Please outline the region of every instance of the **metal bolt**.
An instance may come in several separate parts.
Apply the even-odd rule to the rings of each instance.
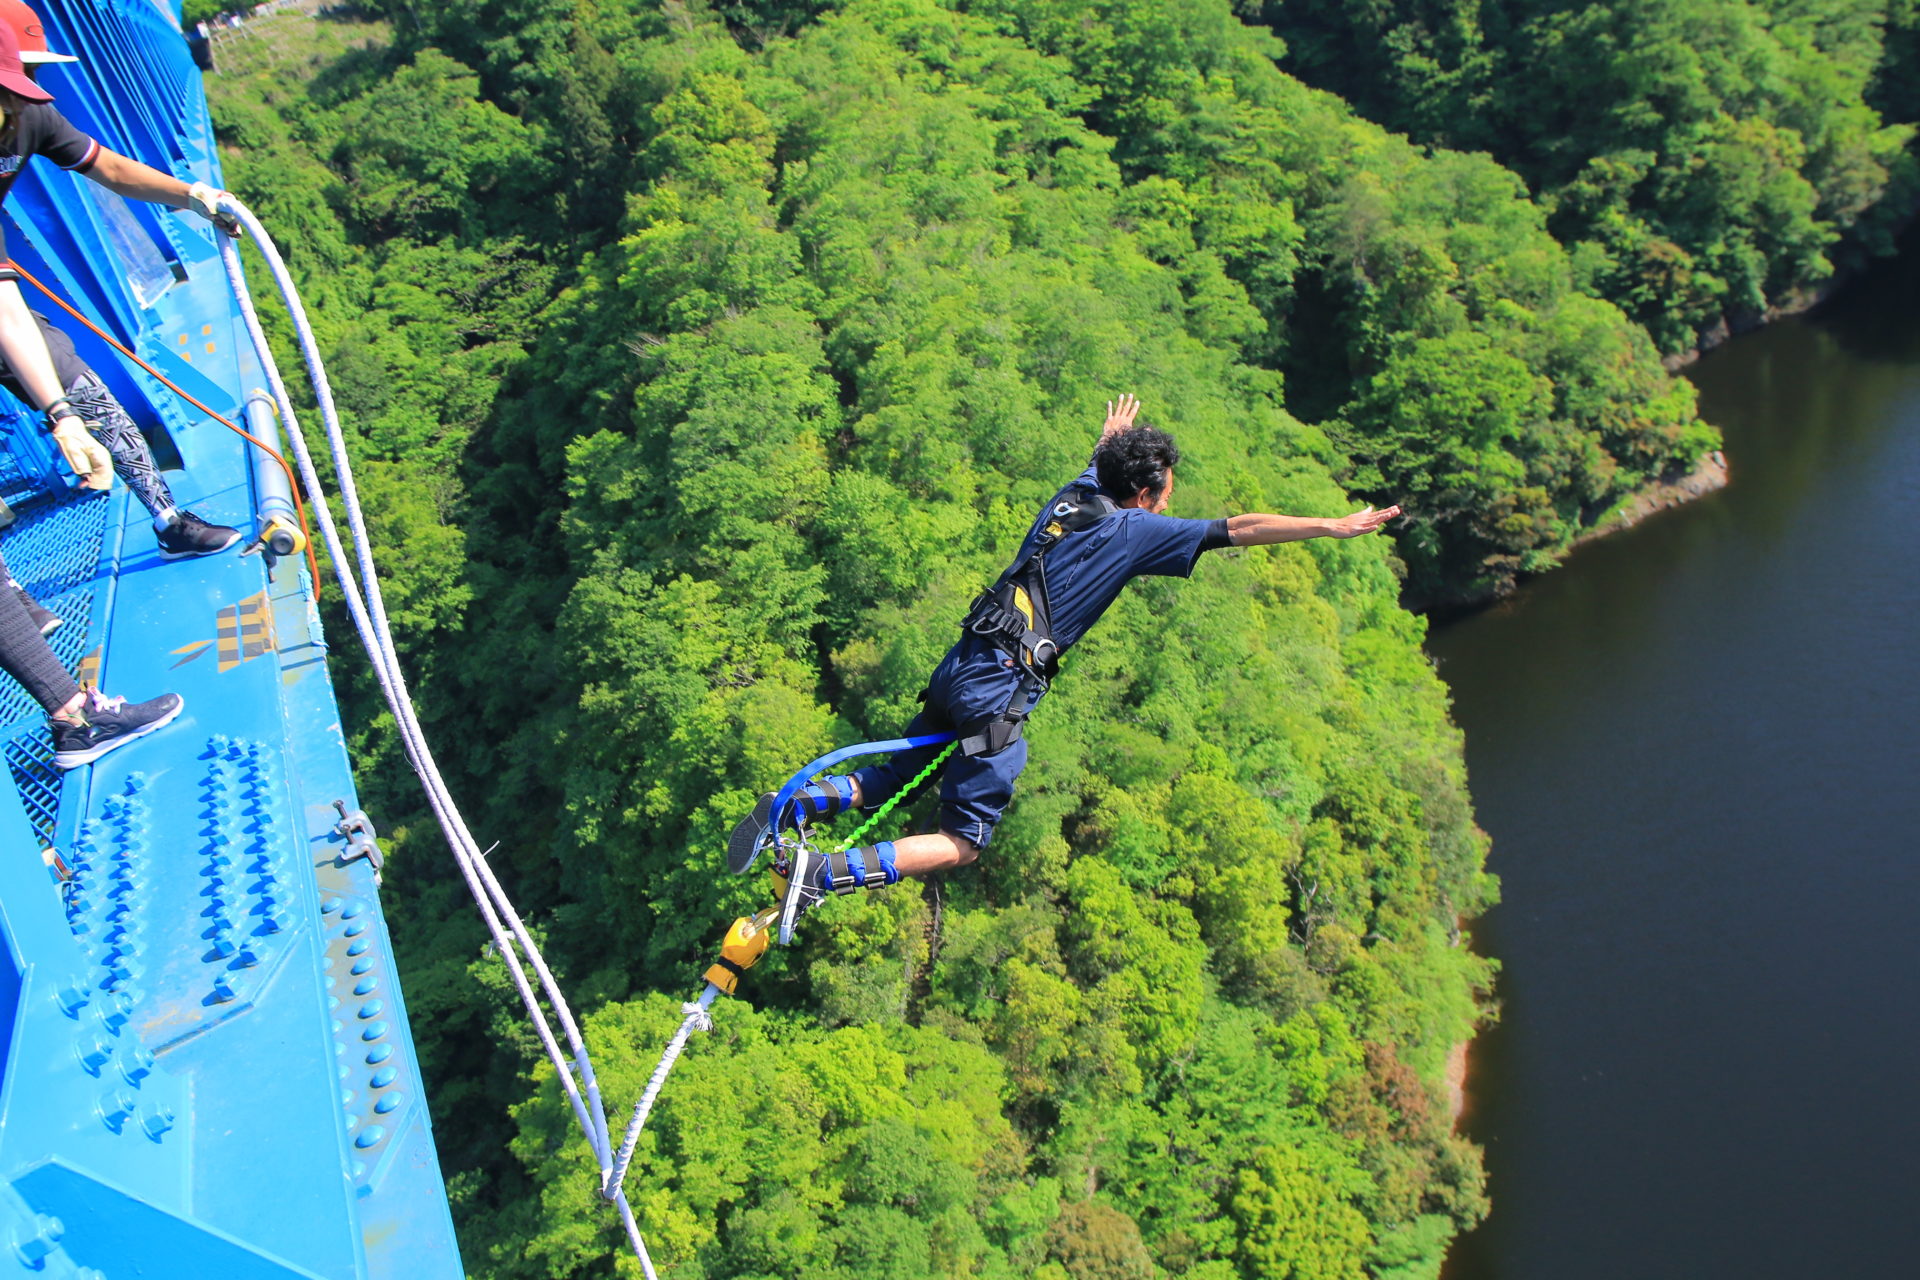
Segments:
[[[108,1128],[117,1133],[121,1131],[126,1121],[134,1112],[138,1104],[137,1100],[131,1092],[125,1089],[115,1089],[101,1097],[98,1104],[100,1115]]]
[[[129,992],[122,991],[111,993],[104,997],[98,1009],[100,1020],[110,1031],[117,1033],[129,1021],[135,1001]]]
[[[113,1057],[114,1040],[102,1033],[96,1033],[89,1037],[83,1037],[78,1046],[77,1050],[81,1064],[89,1074],[98,1075],[106,1063]]]
[[[56,999],[62,1011],[69,1017],[78,1018],[80,1010],[88,1004],[92,995],[91,988],[85,984],[84,979],[76,978],[61,988],[56,994]]]
[[[155,1055],[143,1046],[134,1045],[123,1054],[119,1062],[120,1073],[129,1083],[138,1086],[142,1080],[152,1072],[156,1062]]]
[[[54,1251],[65,1232],[64,1224],[59,1218],[44,1214],[36,1214],[32,1225],[16,1227],[13,1246],[15,1254],[25,1266],[38,1269]]]
[[[161,1139],[162,1135],[174,1126],[176,1118],[171,1108],[163,1104],[156,1104],[142,1110],[141,1126],[150,1138],[157,1142]]]

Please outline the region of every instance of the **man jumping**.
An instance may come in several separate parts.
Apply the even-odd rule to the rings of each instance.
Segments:
[[[1258,546],[1323,537],[1349,538],[1375,532],[1400,513],[1398,505],[1332,520],[1259,513],[1208,520],[1167,517],[1180,455],[1172,436],[1136,420],[1140,401],[1126,394],[1110,405],[1090,467],[1044,506],[1008,570],[976,600],[962,624],[964,633],[933,672],[907,737],[955,732],[958,752],[940,769],[940,831],[824,855],[797,841],[783,877],[782,941],[797,917],[829,892],[847,893],[972,863],[988,843],[1028,758],[1021,726],[1052,682],[1060,656],[1095,623],[1132,578],[1149,575],[1187,577],[1202,552],[1229,546]],[[778,827],[884,803],[912,780],[942,748],[937,745],[902,750],[880,764],[820,779],[800,791],[785,814],[770,813],[774,793],[765,794],[729,838],[729,865],[742,871],[772,842]]]

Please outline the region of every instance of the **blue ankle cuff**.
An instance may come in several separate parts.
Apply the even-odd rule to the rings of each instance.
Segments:
[[[811,782],[794,793],[790,821],[799,822],[823,822],[837,813],[844,813],[853,806],[853,780],[843,775],[836,775]]]
[[[867,883],[868,869],[867,855],[871,853],[878,868],[884,876],[884,885],[897,884],[900,878],[894,863],[895,854],[893,841],[884,841],[873,846],[850,848],[843,853],[849,881],[855,887],[862,887]],[[839,888],[839,881],[833,873],[830,860],[822,860],[821,887],[827,890]]]

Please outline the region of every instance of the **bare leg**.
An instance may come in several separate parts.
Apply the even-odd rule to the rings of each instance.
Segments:
[[[901,877],[918,877],[972,863],[977,857],[979,849],[971,842],[943,829],[940,833],[911,836],[894,841],[894,863]],[[857,778],[852,780],[853,790],[852,807],[859,808],[863,800],[862,789]]]
[[[895,866],[902,877],[918,877],[972,863],[977,858],[978,850],[970,841],[946,831],[934,834],[912,836],[893,841]]]

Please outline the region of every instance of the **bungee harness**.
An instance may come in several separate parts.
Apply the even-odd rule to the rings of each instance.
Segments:
[[[1045,572],[1045,554],[1068,535],[1087,530],[1119,509],[1116,503],[1092,486],[1080,482],[1057,495],[1043,512],[1044,522],[1029,551],[974,600],[962,622],[963,631],[992,640],[1012,656],[1032,685],[1016,694],[1008,710],[981,725],[960,726],[959,751],[966,756],[993,755],[1018,740],[1037,696],[1046,691],[1057,672],[1061,649],[1054,639]]]

